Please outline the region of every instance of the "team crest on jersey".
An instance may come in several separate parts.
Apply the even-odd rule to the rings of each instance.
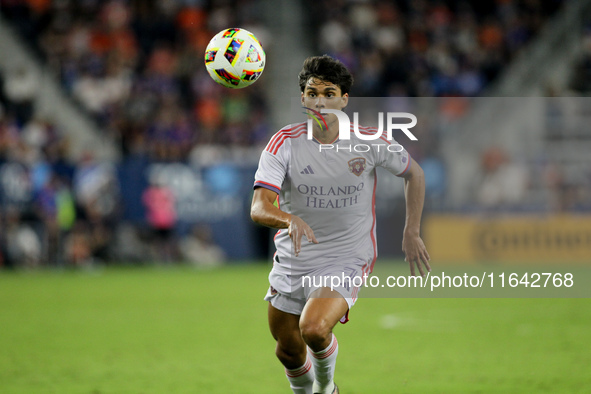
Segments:
[[[366,161],[365,158],[355,158],[348,161],[349,169],[354,175],[359,176],[362,174],[365,169],[366,165]]]

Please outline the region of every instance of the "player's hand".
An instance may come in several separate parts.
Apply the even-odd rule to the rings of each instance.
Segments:
[[[418,267],[420,274],[423,278],[425,275],[424,267],[428,272],[432,272],[429,263],[430,258],[423,241],[419,235],[414,235],[405,233],[403,237],[402,249],[405,254],[405,261],[409,263],[410,267],[411,275],[415,277],[415,265]]]
[[[291,218],[290,224],[288,228],[288,233],[293,242],[294,252],[295,256],[298,256],[301,250],[301,246],[302,236],[306,236],[308,242],[317,244],[318,242],[315,237],[313,231],[307,223],[296,215],[292,215]]]

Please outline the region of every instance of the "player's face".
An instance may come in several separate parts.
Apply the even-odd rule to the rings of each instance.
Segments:
[[[348,104],[348,93],[342,94],[340,87],[332,83],[311,77],[307,82],[301,97],[303,106],[318,111],[322,109],[333,109],[342,110]],[[336,114],[323,114],[324,117],[329,127],[337,122]]]

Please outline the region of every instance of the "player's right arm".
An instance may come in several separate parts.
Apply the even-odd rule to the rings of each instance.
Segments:
[[[301,250],[301,237],[305,235],[309,242],[318,243],[311,228],[300,217],[286,213],[279,209],[274,203],[278,197],[277,193],[269,189],[262,187],[258,187],[254,191],[251,207],[251,217],[254,222],[269,227],[283,229],[287,228],[289,234],[294,246],[294,253],[297,257]]]
[[[254,191],[250,214],[253,221],[257,223],[268,227],[280,229],[289,228],[291,221],[291,215],[281,210],[275,206],[275,202],[278,196],[277,193],[269,189],[262,187],[258,187]]]
[[[309,242],[318,243],[311,228],[299,217],[283,211],[275,204],[288,171],[291,155],[291,139],[294,133],[303,132],[303,125],[296,126],[288,125],[273,136],[262,153],[259,162],[259,166],[255,174],[254,194],[251,206],[251,217],[254,222],[268,227],[282,229],[287,228],[294,247],[294,254],[297,256],[301,250],[301,238],[305,235]]]

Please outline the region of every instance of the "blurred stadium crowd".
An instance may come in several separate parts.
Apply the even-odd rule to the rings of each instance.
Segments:
[[[267,110],[262,83],[247,90],[228,91],[212,82],[203,66],[204,49],[212,36],[228,26],[240,25],[257,31],[256,9],[248,6],[248,2],[240,2],[235,6],[223,3],[218,6],[205,6],[205,2],[185,1],[2,1],[2,12],[38,52],[41,58],[60,79],[64,88],[80,103],[112,137],[119,141],[124,154],[146,153],[159,160],[185,160],[195,144],[216,144],[247,145],[259,142],[268,136],[263,114]]]
[[[37,55],[38,61],[48,67],[83,111],[104,130],[104,137],[116,141],[123,159],[139,158],[166,163],[200,161],[204,152],[217,146],[245,147],[262,146],[273,132],[268,121],[270,108],[263,80],[244,90],[229,90],[216,85],[203,68],[203,51],[212,35],[227,27],[241,26],[255,33],[267,49],[274,45],[271,33],[260,18],[259,1],[155,0],[2,0],[0,12]],[[146,212],[144,224],[126,224],[117,164],[97,161],[91,151],[74,160],[68,155],[69,143],[54,124],[35,115],[34,98],[39,82],[25,67],[2,74],[0,130],[0,179],[2,195],[0,214],[0,265],[83,265],[93,261],[199,260],[198,256],[208,256],[202,264],[213,264],[224,260],[224,252],[214,244],[208,226],[197,226],[184,234],[182,240],[175,237],[174,201],[162,185],[152,184],[141,202]],[[546,21],[560,9],[562,0],[506,0],[467,2],[432,0],[385,1],[307,0],[303,3],[317,40],[316,52],[337,56],[353,71],[356,81],[352,96],[383,97],[480,96],[524,46],[534,39]],[[433,130],[423,130],[422,141],[430,141],[412,148],[412,155],[435,175],[432,185],[445,184],[443,163],[438,153],[440,136]],[[510,162],[504,153],[494,150],[482,154],[483,175]],[[590,84],[589,61],[584,58],[578,66]],[[444,185],[432,193],[444,193]],[[520,183],[523,175],[517,174],[515,182]],[[492,194],[482,191],[484,200]]]
[[[528,42],[538,34],[548,17],[554,14],[561,4],[561,0],[538,0],[460,1],[428,0],[367,2],[363,1],[326,0],[322,1],[307,1],[312,16],[316,18],[319,52],[328,53],[341,59],[356,75],[356,83],[352,95],[364,97],[405,96],[429,97],[446,96],[475,96],[482,92],[486,85],[494,81],[501,71]]]

